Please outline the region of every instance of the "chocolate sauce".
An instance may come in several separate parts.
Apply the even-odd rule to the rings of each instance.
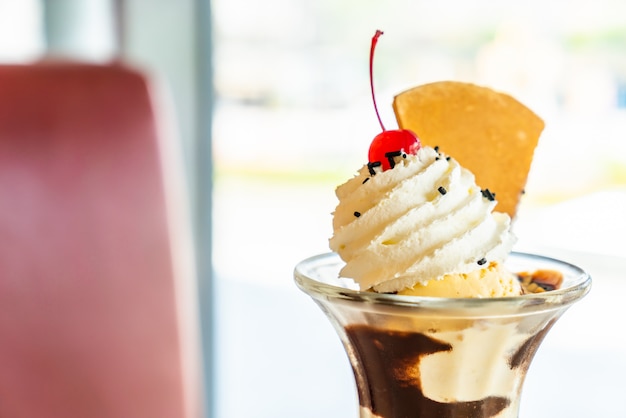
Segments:
[[[512,356],[509,364],[512,369],[521,368],[524,370],[528,369],[533,358],[539,346],[548,332],[556,321],[556,319],[552,319],[542,330],[524,342]]]
[[[384,418],[406,418],[410,417],[429,418],[483,418],[494,417],[510,404],[509,398],[491,396],[479,400],[444,403],[427,398],[422,391],[418,365],[423,356],[439,352],[452,350],[452,346],[447,343],[434,339],[423,334],[379,329],[364,325],[352,325],[345,328],[364,376],[361,376],[361,371],[355,371],[357,378],[367,379],[361,389],[370,393],[359,393],[360,406],[369,409],[375,414]]]

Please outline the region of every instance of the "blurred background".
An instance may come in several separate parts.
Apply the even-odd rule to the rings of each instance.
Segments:
[[[396,123],[390,106],[394,94],[418,84],[445,79],[475,82],[508,92],[536,111],[546,122],[515,226],[520,250],[539,251],[576,263],[592,272],[595,286],[589,296],[565,315],[546,339],[527,378],[521,417],[625,417],[626,405],[618,400],[626,389],[626,340],[619,324],[626,314],[620,295],[626,288],[626,7],[622,0],[477,1],[265,0],[0,0],[0,63],[23,63],[51,56],[99,62],[123,59],[161,77],[171,93],[185,152],[189,185],[193,192],[200,272],[199,297],[202,303],[208,410],[211,417],[357,417],[357,402],[349,364],[337,337],[320,310],[293,285],[292,270],[297,260],[326,251],[335,199],[333,189],[365,163],[367,146],[379,130],[369,95],[368,67],[369,41],[377,28],[385,31],[377,49],[375,77],[379,107],[388,129]]]

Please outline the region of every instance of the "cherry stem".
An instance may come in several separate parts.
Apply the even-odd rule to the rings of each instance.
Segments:
[[[386,131],[381,118],[379,112],[377,105],[374,91],[373,74],[373,66],[374,52],[377,44],[378,38],[384,33],[378,29],[372,39],[371,44],[369,66],[369,70],[371,93],[375,111],[379,122],[382,129],[382,131]]]

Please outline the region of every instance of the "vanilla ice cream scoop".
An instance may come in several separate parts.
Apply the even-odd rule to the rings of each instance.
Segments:
[[[339,254],[346,264],[341,271],[341,276],[353,279],[364,290],[371,289],[378,292],[398,292],[417,285],[427,288],[428,282],[441,280],[452,275],[465,275],[465,280],[481,280],[490,275],[472,273],[503,264],[516,239],[510,230],[509,215],[493,211],[496,203],[492,194],[476,185],[473,174],[459,165],[455,160],[430,147],[422,147],[414,154],[397,156],[393,169],[381,170],[365,164],[356,176],[337,188],[336,193],[339,200],[333,219],[334,234],[330,241],[330,248]],[[486,293],[502,294],[508,290],[494,289]],[[462,297],[482,297],[481,293]],[[438,296],[459,297],[445,294]],[[496,280],[492,286],[502,282]]]
[[[488,267],[464,274],[449,274],[438,280],[430,280],[425,283],[418,283],[412,287],[402,290],[397,294],[415,296],[444,297],[471,298],[483,298],[498,297],[519,296],[522,292],[522,287],[517,276],[505,269],[502,265],[495,263],[491,263]]]

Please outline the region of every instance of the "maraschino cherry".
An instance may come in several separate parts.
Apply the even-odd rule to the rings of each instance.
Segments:
[[[382,166],[383,171],[394,167],[395,163],[393,158],[404,154],[415,154],[421,146],[419,139],[412,131],[406,129],[390,130],[386,130],[381,119],[377,106],[374,92],[373,73],[373,61],[375,48],[379,37],[384,33],[378,29],[372,39],[370,53],[369,69],[370,71],[370,84],[373,103],[378,120],[383,131],[374,138],[369,149],[368,156],[370,172],[375,173],[372,168],[379,165]]]

